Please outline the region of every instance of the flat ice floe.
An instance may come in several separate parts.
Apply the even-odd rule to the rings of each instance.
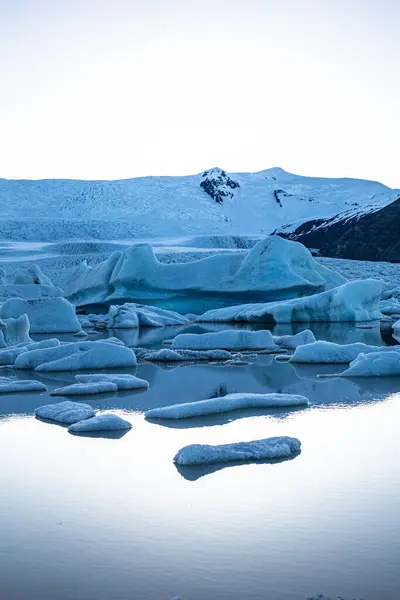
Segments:
[[[288,362],[313,364],[311,363],[328,364],[345,364],[354,361],[360,354],[395,352],[400,351],[400,346],[381,346],[367,345],[360,342],[344,345],[334,343],[325,341],[317,341],[311,344],[301,345],[296,350]]]
[[[72,424],[95,416],[95,411],[91,406],[87,404],[69,401],[65,401],[58,403],[44,405],[35,409],[34,414],[38,417],[65,424]]]
[[[58,347],[28,351],[21,354],[16,358],[14,365],[15,369],[34,369],[37,371],[58,371],[117,368],[133,367],[136,366],[136,356],[132,350],[119,343],[116,343],[110,338],[106,340],[87,342],[76,342],[63,344]]]
[[[269,350],[272,352],[277,352],[281,349],[276,344],[270,330],[254,331],[238,330],[232,329],[219,332],[198,334],[192,333],[183,333],[178,335],[171,341],[171,349],[212,350],[220,349],[225,350]]]
[[[149,383],[145,380],[130,374],[82,374],[74,376],[78,382],[83,383],[110,382],[116,385],[117,389],[120,390],[149,389]]]
[[[24,392],[41,391],[45,391],[47,390],[46,386],[42,383],[38,381],[34,380],[23,380],[13,379],[5,377],[0,377],[0,394],[5,393]]]
[[[100,431],[115,431],[128,430],[132,428],[131,423],[117,415],[112,413],[107,414],[103,414],[72,424],[68,429],[69,432],[76,433],[84,433]]]
[[[206,350],[202,351],[190,350],[173,350],[168,348],[157,350],[153,350],[145,348],[135,348],[134,350],[138,359],[151,362],[173,362],[196,361],[226,361],[235,359],[235,355],[225,350]]]
[[[60,396],[89,395],[105,393],[110,392],[115,392],[119,389],[116,384],[110,381],[97,381],[99,382],[87,383],[77,383],[67,386],[55,389],[49,393],[54,396]]]
[[[180,419],[222,413],[241,409],[258,408],[280,408],[302,406],[308,406],[309,402],[306,397],[299,395],[273,393],[269,394],[233,393],[222,397],[208,399],[200,401],[186,403],[173,405],[152,409],[145,413],[145,418],[176,419]]]
[[[382,281],[370,279],[368,280],[347,282],[339,287],[310,296],[277,302],[254,304],[246,304],[211,310],[196,319],[199,322],[255,322],[278,323],[315,322],[357,322],[379,320],[382,316],[379,308],[379,304],[382,287]]]
[[[75,313],[75,309],[73,305],[64,298],[58,297],[53,298],[42,298],[35,300],[28,300],[21,298],[13,298],[6,301],[0,309],[0,318],[17,318],[24,314],[28,316],[30,327],[30,333],[75,333],[79,331],[81,327]]]
[[[287,458],[298,453],[302,447],[299,439],[283,436],[281,437],[273,437],[255,441],[234,443],[214,446],[210,445],[193,444],[185,447],[178,451],[174,458],[174,462],[179,465],[192,465],[221,463],[236,461],[254,461]]]
[[[388,351],[390,352],[378,352],[367,354],[360,354],[355,360],[351,362],[349,368],[340,374],[341,377],[375,377],[396,376],[400,376],[400,352]]]

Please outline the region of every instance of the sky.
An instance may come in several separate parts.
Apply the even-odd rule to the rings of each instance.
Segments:
[[[400,189],[399,147],[400,135],[400,1],[394,0],[121,0],[0,0],[0,178],[53,178],[114,179],[150,175],[190,175],[217,166],[232,172],[257,171],[276,166],[301,175],[374,179]]]

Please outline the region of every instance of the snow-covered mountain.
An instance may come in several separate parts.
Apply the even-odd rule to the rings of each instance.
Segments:
[[[231,173],[215,168],[193,176],[169,177],[149,177],[112,181],[53,180],[0,180],[0,239],[36,241],[52,241],[70,239],[124,239],[151,237],[167,237],[191,234],[268,234],[276,230],[292,231],[301,224],[312,219],[329,218],[348,210],[358,214],[370,211],[372,207],[384,207],[397,198],[400,193],[376,182],[351,179],[331,179],[304,177],[288,173],[278,167],[255,173]]]

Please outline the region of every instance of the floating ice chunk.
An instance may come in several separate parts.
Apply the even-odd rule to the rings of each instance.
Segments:
[[[392,299],[382,300],[380,302],[380,309],[383,314],[388,315],[399,314],[400,312],[400,304],[399,300],[395,298],[390,298]]]
[[[38,381],[34,380],[20,380],[0,377],[0,394],[5,393],[23,392],[40,391],[45,391],[47,390],[46,386],[42,383]]]
[[[35,409],[34,414],[39,417],[66,424],[72,424],[92,417],[95,415],[95,411],[90,405],[71,401],[65,401],[58,403],[44,405]]]
[[[181,449],[174,458],[174,462],[179,465],[214,464],[214,463],[238,461],[253,461],[286,458],[298,453],[301,447],[300,441],[296,438],[284,437],[273,437],[255,441],[235,443],[214,446],[210,445],[192,444]]]
[[[172,341],[171,348],[176,349],[209,350],[217,349],[232,350],[271,350],[271,352],[279,351],[279,347],[275,343],[270,330],[254,331],[238,330],[232,329],[219,332],[198,334],[192,333],[185,333],[177,335]]]
[[[351,362],[349,368],[339,375],[343,377],[369,377],[392,376],[400,376],[400,352],[394,351],[390,351],[386,352],[376,352],[368,354],[360,354],[355,360]]]
[[[17,284],[0,284],[0,301],[4,302],[9,299],[18,298],[22,298],[28,300],[37,300],[43,298],[61,297],[63,294],[63,290],[58,287],[45,285],[25,284],[27,285]]]
[[[184,316],[174,311],[148,306],[138,305],[134,303],[126,303],[118,306],[111,305],[109,310],[108,317],[108,328],[113,329],[134,329],[140,327],[156,327],[186,325],[190,321]]]
[[[112,413],[106,413],[72,424],[68,429],[69,432],[78,433],[83,433],[101,431],[109,431],[128,430],[132,428],[131,423],[117,415]]]
[[[15,345],[31,343],[32,341],[29,335],[30,325],[29,320],[26,314],[23,314],[17,318],[11,318],[0,320],[0,346],[1,348],[13,346]]]
[[[190,350],[172,350],[168,348],[157,350],[153,350],[145,348],[135,348],[135,353],[138,359],[153,362],[172,362],[195,361],[221,361],[232,360],[236,356],[225,350],[206,350],[202,351]]]
[[[149,385],[147,381],[130,374],[82,374],[74,376],[76,380],[81,383],[111,382],[116,385],[118,390],[128,390],[149,388]]]
[[[88,333],[82,329],[81,330],[73,334],[74,337],[81,337],[83,338],[88,336]]]
[[[234,393],[221,397],[213,398],[200,401],[179,404],[152,409],[145,413],[145,418],[177,419],[188,418],[206,415],[222,413],[241,409],[258,408],[274,408],[302,406],[308,406],[309,402],[307,398],[299,395],[283,394],[263,394],[241,393]]]
[[[74,333],[80,330],[81,328],[76,316],[74,307],[64,298],[56,297],[58,298],[43,298],[36,300],[28,300],[20,298],[15,298],[7,300],[2,306],[0,310],[0,318],[17,318],[24,314],[28,316],[30,324],[30,333]]]
[[[35,285],[44,286],[55,287],[49,277],[45,276],[38,265],[34,263],[28,265],[19,267],[12,273],[6,276],[6,280],[4,280],[4,283],[10,283],[20,285]]]
[[[60,345],[59,339],[49,339],[37,342],[33,342],[25,344],[21,344],[14,346],[8,348],[0,351],[0,366],[10,365],[14,365],[16,358],[21,354],[30,350],[55,347]]]
[[[110,342],[107,340],[103,340],[96,342],[75,342],[61,345],[55,348],[34,350],[25,352],[16,358],[14,366],[18,369],[34,369],[38,371],[56,371],[113,368],[123,368],[136,366],[136,357],[133,351],[125,346]]]
[[[116,392],[118,389],[116,384],[110,381],[98,381],[100,382],[84,383],[78,383],[63,387],[55,389],[49,393],[51,394],[49,395],[56,396],[89,395],[110,392]]]
[[[381,280],[368,279],[348,282],[336,288],[320,293],[311,296],[278,302],[273,302],[261,304],[246,304],[218,309],[208,311],[197,319],[198,322],[255,322],[278,323],[313,322],[356,322],[378,320],[382,317],[379,307],[380,296],[382,288]]]
[[[294,335],[287,335],[276,337],[274,337],[275,344],[281,348],[290,350],[295,349],[299,346],[306,344],[310,344],[316,341],[315,335],[311,331],[307,329],[300,332]]]
[[[317,341],[313,343],[300,346],[296,349],[293,355],[290,359],[290,362],[301,363],[339,363],[349,363],[357,358],[360,353],[368,354],[368,353],[400,351],[400,344],[399,347],[366,345],[360,342],[344,345],[337,344],[332,342],[322,341]]]

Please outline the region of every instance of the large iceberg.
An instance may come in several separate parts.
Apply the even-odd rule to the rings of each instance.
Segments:
[[[280,437],[273,437],[260,440],[212,446],[208,445],[193,444],[185,447],[178,451],[174,458],[174,462],[179,465],[187,465],[210,464],[225,462],[240,461],[250,461],[269,460],[287,458],[299,452],[301,448],[301,444],[298,439],[284,436]]]
[[[90,405],[71,401],[64,401],[59,403],[40,406],[34,410],[34,414],[38,417],[69,425],[95,416],[95,411]]]
[[[344,345],[337,344],[332,342],[324,341],[317,341],[313,343],[299,346],[291,357],[289,362],[302,363],[323,363],[327,364],[334,363],[334,364],[349,363],[356,359],[360,353],[366,354],[380,352],[391,352],[400,350],[400,346],[396,347],[386,346],[379,346],[367,345],[361,342]]]
[[[381,280],[368,279],[348,282],[336,288],[311,296],[278,302],[254,304],[247,304],[222,308],[209,311],[197,318],[197,322],[259,322],[272,323],[319,322],[357,322],[379,320],[382,316],[379,307],[380,296],[382,289],[382,284]]]
[[[302,406],[308,406],[309,402],[307,398],[303,396],[291,394],[264,394],[242,393],[233,393],[222,397],[213,398],[199,401],[173,405],[152,409],[145,413],[145,418],[170,419],[180,419],[228,412],[241,409],[257,408],[282,408]]]
[[[246,254],[220,253],[194,262],[165,264],[158,261],[150,244],[137,244],[122,252],[115,252],[104,262],[93,268],[83,265],[73,274],[65,289],[65,296],[78,307],[100,304],[120,304],[127,302],[153,305],[182,312],[200,313],[207,309],[235,304],[244,300],[254,302],[294,298],[323,291],[342,284],[346,281],[342,276],[328,269],[315,261],[310,253],[303,245],[274,236],[270,236],[258,243]]]
[[[74,333],[80,330],[81,327],[75,313],[75,309],[69,301],[60,297],[54,298],[42,298],[35,300],[29,300],[21,298],[15,298],[9,299],[0,307],[0,318],[17,318],[24,314],[28,316],[29,320],[31,333]]]
[[[53,348],[32,350],[28,350],[17,357],[14,366],[17,369],[34,369],[37,371],[58,371],[133,367],[136,366],[136,357],[134,353],[131,349],[119,344],[111,342],[109,339],[104,341],[82,342],[67,343]]]
[[[277,346],[271,333],[269,330],[254,331],[238,330],[233,329],[218,332],[198,334],[194,333],[183,333],[176,336],[171,343],[171,348],[176,349],[207,350],[221,349],[228,350],[268,350],[272,352],[279,352],[281,348]]]

